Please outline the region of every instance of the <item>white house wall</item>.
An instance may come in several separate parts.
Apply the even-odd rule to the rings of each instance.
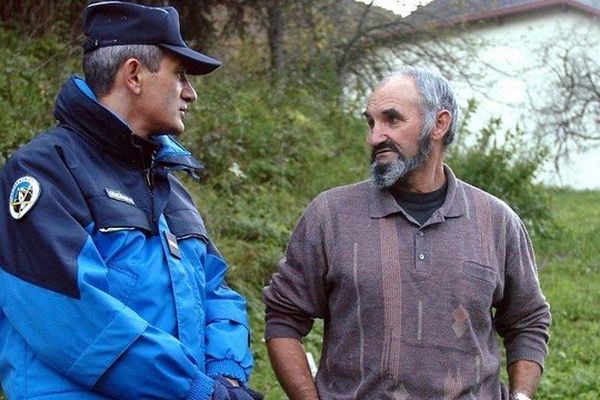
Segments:
[[[558,7],[515,16],[504,17],[482,24],[478,24],[467,34],[470,39],[475,39],[482,43],[475,48],[481,62],[470,66],[470,72],[480,74],[480,78],[476,80],[474,87],[454,74],[452,80],[463,107],[469,98],[477,99],[478,110],[472,120],[471,127],[475,129],[483,125],[492,117],[500,116],[506,129],[511,128],[518,124],[528,132],[535,130],[535,119],[529,106],[546,100],[551,94],[549,84],[552,77],[550,66],[558,60],[541,58],[541,52],[545,46],[555,47],[559,44],[570,45],[582,45],[588,48],[589,53],[595,60],[596,64],[600,64],[600,20],[582,11],[571,9],[563,10]],[[562,162],[560,168],[561,173],[559,177],[549,163],[541,177],[544,182],[552,185],[573,187],[579,189],[591,188],[600,189],[600,174],[592,173],[600,162],[600,149],[572,153],[571,160]],[[588,129],[596,129],[592,126]]]

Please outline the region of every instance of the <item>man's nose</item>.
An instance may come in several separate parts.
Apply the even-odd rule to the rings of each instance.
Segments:
[[[197,94],[195,90],[189,81],[186,81],[183,87],[182,94],[181,96],[186,102],[191,103],[197,100]]]
[[[382,143],[386,142],[389,138],[385,130],[385,128],[380,125],[375,123],[372,128],[370,128],[367,134],[367,142],[370,146],[374,147]]]

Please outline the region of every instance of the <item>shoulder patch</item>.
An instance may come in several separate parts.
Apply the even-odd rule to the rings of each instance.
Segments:
[[[10,192],[9,205],[9,209],[11,216],[15,219],[20,219],[34,206],[40,195],[41,189],[38,181],[34,178],[30,176],[24,176],[15,181]]]

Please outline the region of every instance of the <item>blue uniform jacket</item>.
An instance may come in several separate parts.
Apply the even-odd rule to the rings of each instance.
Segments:
[[[246,382],[252,367],[252,357],[249,347],[249,327],[244,298],[223,284],[227,265],[209,239],[203,221],[186,190],[169,171],[184,170],[192,173],[201,167],[182,146],[165,134],[146,141],[133,135],[125,123],[98,102],[83,80],[73,77],[64,85],[57,100],[55,113],[60,125],[40,135],[15,153],[3,168],[0,180],[0,194],[6,203],[0,209],[0,377],[3,389],[10,399],[207,399],[212,391],[213,381],[209,376],[226,375]]]

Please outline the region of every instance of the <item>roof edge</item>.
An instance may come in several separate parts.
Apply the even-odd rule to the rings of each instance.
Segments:
[[[589,13],[596,17],[600,17],[600,9],[595,8],[586,4],[573,0],[541,0],[531,3],[511,6],[504,8],[484,12],[468,14],[464,16],[459,16],[446,21],[443,25],[447,26],[459,23],[465,23],[474,22],[506,16],[558,6],[569,7]]]

